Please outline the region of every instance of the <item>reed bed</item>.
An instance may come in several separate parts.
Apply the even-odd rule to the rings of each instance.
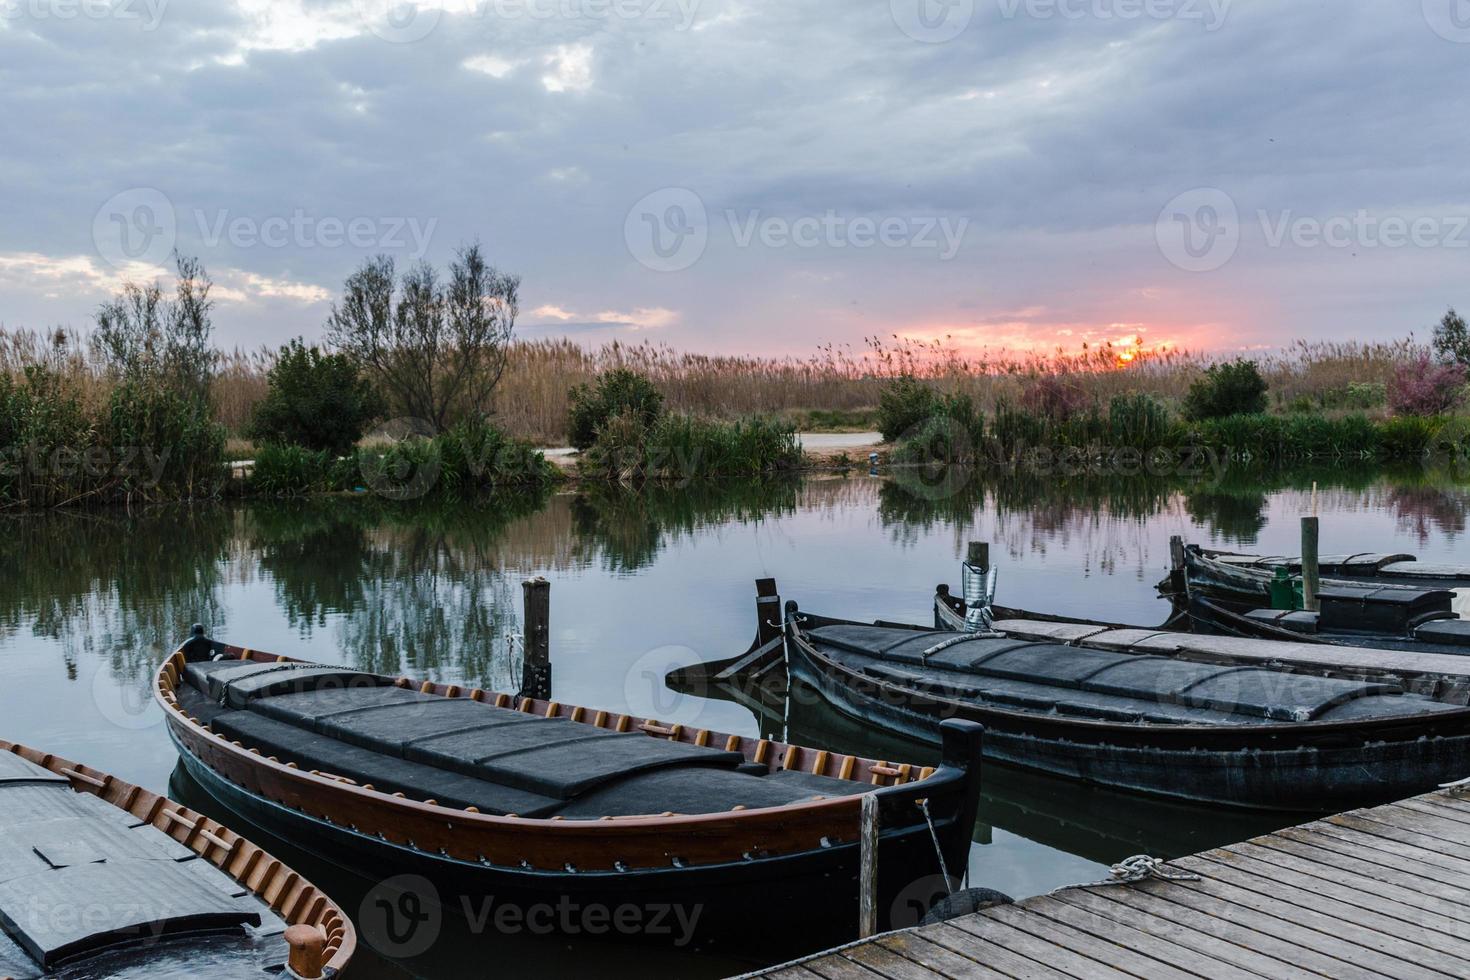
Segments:
[[[989,417],[999,404],[1026,405],[1037,397],[1106,409],[1115,397],[1145,393],[1175,407],[1216,357],[1183,349],[1154,350],[1105,344],[1073,352],[1056,351],[1019,354],[1013,351],[962,349],[942,339],[930,342],[874,337],[857,347],[825,345],[804,358],[693,354],[655,343],[610,343],[593,349],[565,339],[518,341],[512,344],[503,378],[495,393],[495,422],[509,435],[546,445],[565,444],[569,389],[613,368],[627,368],[649,377],[663,394],[668,412],[724,420],[776,414],[804,428],[868,428],[886,382],[903,374],[922,379],[943,394],[966,395]],[[1274,407],[1283,410],[1386,415],[1382,394],[1398,366],[1423,353],[1425,348],[1411,337],[1392,342],[1302,341],[1254,357],[1270,387]],[[84,336],[70,330],[51,333],[0,329],[0,374],[19,375],[27,364],[44,364],[65,378],[87,405],[99,405],[106,400],[108,383]],[[217,419],[233,438],[243,435],[255,405],[264,397],[273,350],[220,352],[212,390]]]

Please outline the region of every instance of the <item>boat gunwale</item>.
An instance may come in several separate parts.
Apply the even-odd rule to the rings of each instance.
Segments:
[[[15,742],[0,740],[0,748],[67,779],[73,791],[89,793],[111,806],[141,820],[190,850],[246,889],[290,925],[318,926],[326,938],[323,966],[340,975],[356,953],[357,932],[348,914],[323,890],[244,835],[162,794],[153,792],[95,768]]]
[[[1097,744],[1122,744],[1132,748],[1172,748],[1168,743],[1192,738],[1190,747],[1210,751],[1198,743],[1230,741],[1232,749],[1264,747],[1273,750],[1312,746],[1313,739],[1350,734],[1358,741],[1411,741],[1426,734],[1423,729],[1427,719],[1437,726],[1448,721],[1463,730],[1439,737],[1462,737],[1470,735],[1470,705],[1429,717],[1410,715],[1382,721],[1313,721],[1242,726],[1216,725],[1129,724],[1081,718],[1053,718],[993,705],[972,703],[917,690],[859,672],[826,655],[807,636],[803,621],[821,626],[838,625],[871,627],[875,624],[827,617],[793,610],[787,616],[788,639],[819,663],[835,671],[848,689],[857,687],[846,679],[860,680],[865,686],[876,687],[910,702],[935,704],[950,712],[942,717],[972,718],[988,725],[992,717],[1035,735],[1036,730],[1053,733],[1036,737],[1069,741],[1068,731],[1082,733],[1086,738],[1069,739]],[[905,626],[920,632],[946,632],[919,626]],[[1114,736],[1111,740],[1097,738],[1095,732]],[[1385,738],[1406,727],[1398,739]],[[1089,649],[1083,644],[1063,643],[1081,649]],[[883,627],[894,628],[900,624],[883,623]]]
[[[546,839],[596,844],[683,831],[696,840],[756,828],[770,829],[779,840],[761,841],[761,848],[774,857],[816,849],[817,844],[776,851],[778,841],[820,826],[830,833],[834,821],[847,826],[855,840],[862,794],[802,801],[776,806],[695,814],[645,815],[580,819],[503,816],[446,806],[370,789],[346,779],[291,766],[229,739],[188,715],[174,692],[187,662],[184,644],[159,667],[153,694],[172,726],[252,769],[298,785],[304,797],[325,794],[349,801],[367,801],[412,818],[461,831],[521,834],[532,828]],[[610,726],[597,726],[586,717],[595,710],[553,701],[525,698],[514,709],[544,717],[561,717],[604,730],[638,732],[646,723],[668,734],[642,733],[693,744],[705,733],[712,748],[718,739],[738,739],[735,749],[751,761],[765,763],[773,772],[788,768],[806,773],[820,767],[821,775],[873,786],[873,792],[913,792],[926,782],[939,787],[964,778],[964,770],[888,762],[751,737],[673,726],[616,712],[602,711]],[[439,697],[468,697],[492,707],[501,694],[400,677],[396,683]],[[309,662],[209,640],[213,650],[230,658],[270,664]],[[184,749],[225,778],[231,778],[186,744]],[[629,870],[654,870],[641,864]],[[806,764],[787,767],[788,760]],[[373,831],[350,825],[361,833]]]

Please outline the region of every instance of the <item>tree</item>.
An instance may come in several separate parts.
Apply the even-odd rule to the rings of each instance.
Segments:
[[[361,374],[356,362],[344,354],[325,353],[297,338],[282,348],[268,375],[269,393],[255,408],[250,429],[250,437],[265,443],[292,445],[341,454],[350,450],[361,437],[368,423],[382,412],[382,398]]]
[[[334,306],[327,325],[330,343],[359,363],[400,411],[443,431],[458,415],[478,420],[488,415],[491,396],[503,372],[518,311],[519,277],[503,273],[485,263],[478,244],[461,249],[449,270],[449,283],[441,284],[438,272],[428,263],[419,263],[397,280],[394,260],[384,254],[365,262],[345,283],[342,301]]]
[[[1464,318],[1451,308],[1434,330],[1433,343],[1434,351],[1442,361],[1470,367],[1470,331]]]
[[[1183,405],[1185,416],[1194,421],[1261,413],[1267,408],[1267,384],[1254,362],[1243,358],[1233,361],[1214,365],[1207,369],[1204,376],[1193,382]]]

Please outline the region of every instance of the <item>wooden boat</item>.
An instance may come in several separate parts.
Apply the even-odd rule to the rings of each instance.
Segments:
[[[1413,794],[1470,774],[1470,664],[1457,657],[1298,643],[1278,643],[1074,622],[1009,619],[1001,609],[990,633],[969,634],[889,623],[867,624],[809,614],[788,602],[784,619],[784,653],[790,672],[845,713],[905,735],[930,738],[942,719],[965,718],[986,725],[985,758],[1112,787],[1182,799],[1245,807],[1303,811],[1337,810]]]
[[[85,766],[14,743],[0,742],[0,977],[100,977],[105,976],[260,977],[263,970],[283,971],[282,976],[334,977],[346,968],[355,951],[356,937],[351,921],[322,892],[254,844],[221,825],[164,797]]]
[[[1244,555],[1188,545],[1184,550],[1184,566],[1190,588],[1225,600],[1253,604],[1253,608],[1270,604],[1271,584],[1280,568],[1293,578],[1301,576],[1301,560],[1293,557]],[[1422,590],[1470,590],[1470,565],[1419,562],[1414,555],[1363,553],[1350,555],[1322,556],[1318,562],[1323,588],[1366,586],[1399,587]],[[1178,590],[1170,578],[1159,586],[1166,593]]]
[[[548,904],[642,910],[641,923],[672,905],[690,911],[698,942],[777,940],[792,931],[805,946],[853,935],[859,920],[860,815],[866,795],[878,804],[877,905],[881,913],[915,879],[964,867],[979,794],[979,726],[957,721],[942,727],[943,761],[935,768],[873,760],[550,702],[311,664],[214,642],[199,629],[158,671],[156,696],[165,708],[170,733],[191,776],[221,801],[262,825],[316,841],[347,867],[426,876],[446,900],[488,897],[526,910]],[[628,938],[668,940],[650,928]]]

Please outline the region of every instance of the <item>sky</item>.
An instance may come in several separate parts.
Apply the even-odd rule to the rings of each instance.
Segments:
[[[520,336],[667,344],[686,351],[805,356],[824,344],[862,346],[865,337],[945,338],[952,346],[1014,353],[1109,342],[1213,351],[1262,350],[1304,340],[1423,338],[1449,305],[1470,306],[1470,135],[1463,98],[1470,71],[1470,0],[436,0],[415,6],[380,0],[0,0],[0,82],[6,94],[0,133],[0,326],[89,328],[96,307],[123,283],[165,276],[173,250],[200,257],[216,282],[216,343],[245,349],[319,337],[344,279],[369,255],[442,265],[476,241],[496,266],[522,276]]]

